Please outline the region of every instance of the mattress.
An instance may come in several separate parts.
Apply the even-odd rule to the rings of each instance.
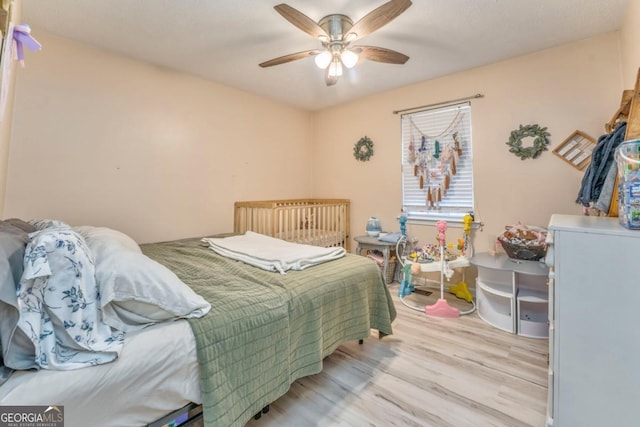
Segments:
[[[154,325],[143,330],[127,334],[124,347],[119,359],[112,363],[69,371],[57,371],[49,370],[16,372],[0,388],[0,405],[64,405],[65,427],[112,427],[143,426],[191,402],[200,403],[199,370],[193,333],[186,319],[178,321]]]

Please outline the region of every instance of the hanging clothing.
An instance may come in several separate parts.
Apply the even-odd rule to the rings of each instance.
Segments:
[[[615,188],[616,180],[618,173],[618,168],[615,159],[611,164],[601,190],[600,195],[594,206],[597,209],[601,212],[609,212]]]
[[[592,203],[596,203],[599,199],[608,174],[609,174],[611,166],[614,162],[614,155],[616,148],[625,140],[626,127],[626,123],[622,123],[609,134],[602,135],[599,139],[592,152],[591,162],[585,171],[576,202],[588,208]],[[604,205],[604,201],[600,201],[600,206]]]

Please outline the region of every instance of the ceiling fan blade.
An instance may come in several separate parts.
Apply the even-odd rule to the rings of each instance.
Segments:
[[[394,64],[403,64],[410,60],[408,56],[396,51],[389,49],[373,46],[363,46],[359,45],[353,47],[352,50],[358,53],[359,56],[366,59],[378,62]]]
[[[282,64],[300,59],[306,58],[320,53],[322,50],[309,50],[286,55],[269,60],[259,64],[259,66],[263,68]]]
[[[363,37],[382,27],[397,17],[413,4],[410,0],[392,0],[375,9],[354,24],[348,31],[347,39],[353,41]],[[350,33],[355,35],[349,37]]]
[[[313,20],[285,3],[274,6],[274,9],[284,17],[288,21],[298,28],[314,37],[328,39],[329,37],[327,33]]]

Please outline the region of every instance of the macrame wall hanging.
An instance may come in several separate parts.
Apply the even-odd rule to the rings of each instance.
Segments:
[[[436,135],[429,135],[421,130],[411,118],[410,122],[412,131],[408,148],[409,161],[414,164],[414,175],[419,182],[420,189],[426,190],[426,205],[428,209],[437,208],[450,186],[452,176],[456,174],[456,170],[462,151],[458,128],[464,115],[463,111],[458,111],[456,115],[451,122],[443,131]]]

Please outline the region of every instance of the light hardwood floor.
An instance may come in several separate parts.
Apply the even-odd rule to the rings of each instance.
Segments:
[[[548,341],[522,337],[501,331],[484,323],[476,313],[455,319],[433,318],[404,306],[397,296],[398,284],[389,285],[399,314],[393,324],[394,334],[379,340],[376,331],[361,346],[356,342],[346,343],[325,359],[323,372],[296,381],[285,395],[270,405],[270,411],[258,420],[251,420],[246,427],[319,426],[443,426],[459,427],[506,426],[544,426],[546,409]],[[434,303],[440,292],[436,291],[429,297],[414,294],[404,299],[410,303],[421,306]],[[470,307],[467,303],[448,294],[447,299],[463,309]]]

